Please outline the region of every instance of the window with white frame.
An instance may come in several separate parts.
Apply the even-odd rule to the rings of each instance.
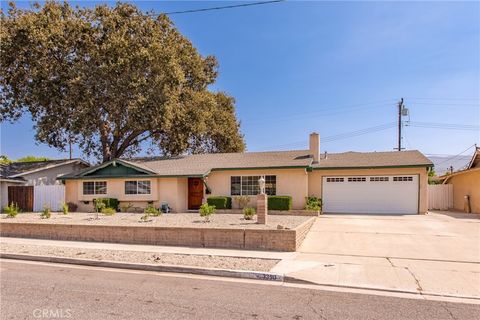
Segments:
[[[261,176],[231,176],[231,195],[255,195],[259,194],[260,190],[258,181]],[[268,195],[276,195],[276,175],[264,175],[265,181],[265,193]]]
[[[125,194],[151,194],[151,182],[149,181],[125,181]]]
[[[105,181],[91,181],[87,182],[83,182],[83,195],[89,195],[106,194],[107,192],[107,182]]]
[[[326,182],[344,182],[344,178],[342,177],[330,177],[326,179]]]

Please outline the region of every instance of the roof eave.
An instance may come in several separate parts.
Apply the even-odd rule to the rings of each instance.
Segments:
[[[429,168],[433,167],[433,164],[417,164],[413,165],[393,165],[373,166],[346,166],[326,167],[312,167],[313,170],[334,170],[353,169],[372,169],[393,168],[413,168],[424,167]]]

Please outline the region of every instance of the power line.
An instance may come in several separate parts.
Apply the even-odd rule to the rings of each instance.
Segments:
[[[285,1],[287,0],[274,0],[272,1],[266,1],[250,3],[247,3],[235,5],[222,6],[205,8],[187,10],[179,11],[175,11],[163,13],[163,14],[168,15],[172,15],[190,13],[203,12],[217,10],[230,9],[242,7],[247,7],[252,6],[263,5],[281,2]],[[150,16],[158,16],[158,14],[147,14]]]
[[[441,123],[419,122],[408,122],[407,126],[423,128],[445,129],[456,130],[468,130],[475,131],[480,130],[480,126],[476,125],[464,124],[457,124]]]
[[[458,157],[469,150],[473,147],[475,147],[475,144],[472,145],[468,147],[468,148],[457,154],[444,160],[444,161],[439,162],[435,164],[436,166],[447,162],[452,160]]]
[[[321,143],[326,143],[349,138],[380,131],[386,130],[392,128],[396,126],[396,122],[390,122],[392,123],[387,123],[375,126],[348,132],[338,134],[321,138]],[[286,144],[271,146],[271,148],[296,147],[299,146],[306,146],[308,143],[308,141],[303,140]]]

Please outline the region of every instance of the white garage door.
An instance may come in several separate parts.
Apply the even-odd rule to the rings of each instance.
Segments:
[[[383,176],[335,176],[323,177],[322,185],[323,195],[323,212],[347,213],[406,214],[413,214],[418,212],[418,202],[419,184],[418,175],[387,175]]]

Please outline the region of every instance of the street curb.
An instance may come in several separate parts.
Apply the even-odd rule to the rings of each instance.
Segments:
[[[354,289],[363,290],[368,290],[380,292],[396,293],[405,294],[410,294],[427,297],[431,296],[432,297],[453,298],[469,300],[480,300],[480,297],[474,296],[469,296],[455,295],[435,293],[426,291],[417,291],[403,290],[371,287],[353,286],[337,284],[324,284],[301,279],[296,278],[289,276],[284,276],[283,282],[287,283],[309,285],[314,285],[336,288]]]
[[[0,258],[5,259],[23,260],[44,262],[58,263],[113,268],[162,272],[183,273],[223,277],[229,277],[247,279],[262,280],[282,282],[284,281],[284,276],[276,273],[252,271],[235,270],[212,268],[204,268],[185,266],[145,264],[100,260],[96,260],[72,258],[49,256],[45,256],[21,254],[0,253]]]

